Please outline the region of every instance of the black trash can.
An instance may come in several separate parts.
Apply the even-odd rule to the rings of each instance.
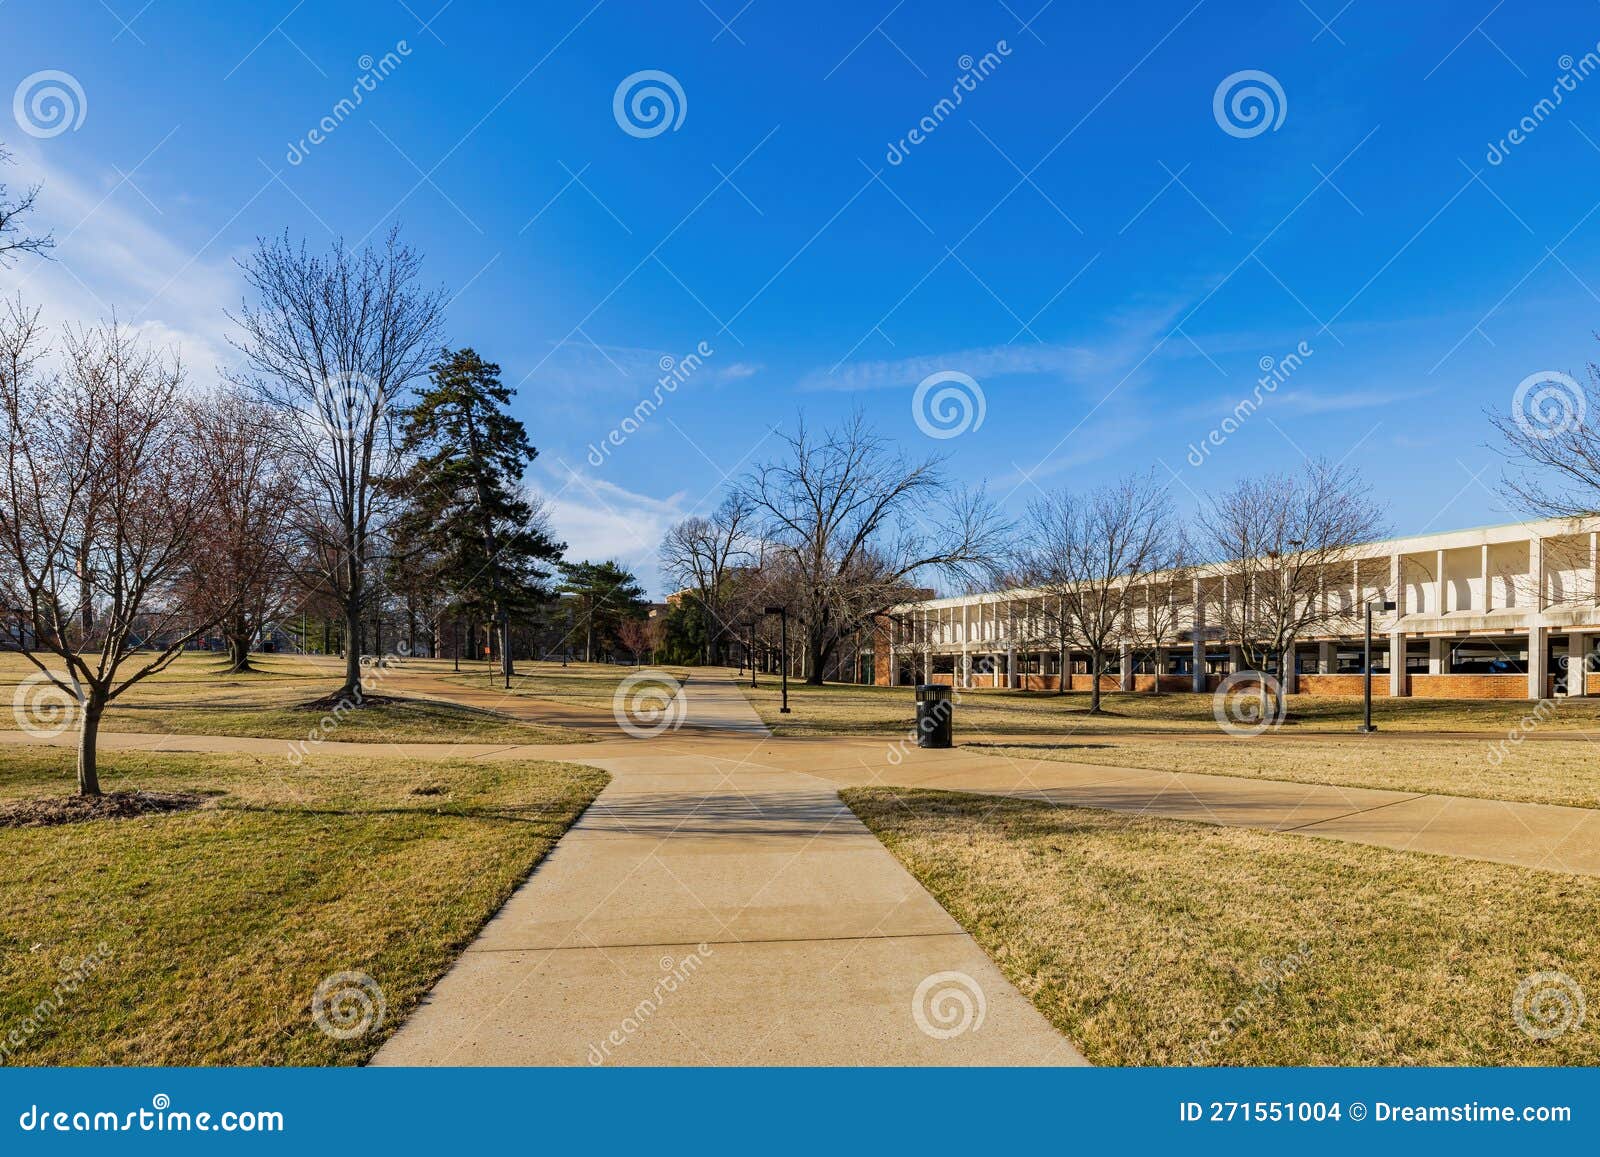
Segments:
[[[952,746],[952,731],[953,697],[952,688],[944,685],[921,684],[916,687],[916,745],[923,748],[948,748]]]

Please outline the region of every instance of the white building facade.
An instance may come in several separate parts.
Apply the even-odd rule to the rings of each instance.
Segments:
[[[1315,594],[1325,612],[1321,631],[1295,641],[1293,659],[1268,668],[1290,694],[1361,695],[1364,682],[1364,608],[1372,604],[1374,694],[1439,698],[1542,698],[1600,693],[1595,650],[1600,641],[1600,519],[1528,522],[1388,540],[1353,548],[1317,573]],[[1092,678],[1086,653],[1070,650],[1063,671],[1059,644],[1050,638],[1048,593],[1023,589],[906,603],[883,616],[873,644],[873,682],[895,686],[923,679],[962,686],[1044,690],[1088,690]],[[1229,674],[1243,669],[1243,653],[1226,639],[1227,601],[1241,597],[1239,578],[1221,566],[1133,579],[1126,590],[1133,626],[1100,676],[1103,689],[1210,691]]]

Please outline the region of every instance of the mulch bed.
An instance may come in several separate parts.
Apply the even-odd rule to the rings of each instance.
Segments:
[[[197,809],[207,803],[207,797],[191,793],[148,791],[118,791],[94,797],[72,796],[22,800],[0,803],[0,828],[42,827],[107,819],[133,818],[146,815],[179,812]]]
[[[406,698],[367,693],[357,696],[343,696],[336,693],[296,705],[295,710],[326,713],[348,703],[348,709],[358,709],[377,706],[383,706],[407,702]]]

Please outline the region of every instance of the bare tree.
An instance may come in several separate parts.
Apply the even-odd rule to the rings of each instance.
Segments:
[[[631,653],[634,665],[638,665],[645,653],[653,650],[657,633],[655,626],[649,619],[641,617],[624,618],[618,625],[617,632],[618,641]]]
[[[784,436],[787,454],[756,468],[742,487],[763,522],[763,537],[795,577],[795,608],[803,634],[808,684],[821,685],[825,666],[842,639],[869,625],[873,616],[904,600],[919,576],[937,576],[953,581],[993,577],[1007,528],[984,493],[950,488],[940,469],[940,457],[912,460],[871,429],[860,412],[816,436],[801,421],[795,434]]]
[[[4,182],[0,182],[0,269],[9,266],[18,254],[27,253],[46,256],[55,243],[48,233],[39,235],[22,231],[22,219],[34,209],[39,189],[38,185],[30,186],[12,196]],[[0,143],[0,165],[15,163],[12,154]]]
[[[0,546],[5,594],[14,619],[16,648],[39,670],[30,682],[60,703],[63,696],[79,711],[78,786],[81,795],[100,795],[97,767],[98,729],[106,707],[134,685],[168,666],[194,638],[214,624],[218,606],[199,612],[182,599],[183,577],[210,515],[208,488],[180,395],[181,367],[140,346],[116,323],[64,334],[61,374],[46,379],[37,372],[43,337],[37,314],[15,305],[0,320],[0,433],[6,447],[0,474]]]
[[[1110,656],[1119,652],[1121,640],[1132,635],[1128,609],[1129,591],[1137,582],[1170,562],[1177,531],[1168,491],[1151,475],[1134,475],[1082,495],[1060,490],[1029,505],[1021,570],[1044,595],[1045,614],[1063,645],[1063,684],[1066,680],[1067,645],[1088,651],[1091,680],[1090,714],[1102,712],[1101,680]]]
[[[302,479],[298,522],[328,570],[322,577],[341,602],[345,621],[345,676],[336,700],[361,702],[361,655],[375,544],[393,505],[383,483],[398,476],[401,466],[395,443],[397,397],[409,382],[425,373],[437,342],[442,310],[441,295],[419,285],[420,257],[391,230],[382,249],[353,253],[340,242],[325,256],[314,255],[285,237],[262,242],[241,267],[258,300],[233,318],[244,333],[236,342],[250,368],[240,379],[263,403],[282,413],[287,446]]]
[[[751,548],[750,535],[755,512],[749,497],[736,489],[730,492],[710,518],[695,516],[670,526],[664,537],[659,555],[662,574],[680,589],[692,591],[703,620],[706,650],[702,660],[709,664],[724,647],[727,639],[737,639],[738,631],[730,613],[730,589],[735,571],[755,557]]]
[[[1600,513],[1600,365],[1591,364],[1585,382],[1554,374],[1547,382],[1531,380],[1516,394],[1511,411],[1490,411],[1488,419],[1501,436],[1500,451],[1520,470],[1504,478],[1504,488],[1517,503],[1536,515],[1549,518],[1577,518]]]
[[[195,608],[218,621],[228,652],[227,674],[251,672],[249,653],[253,640],[298,602],[294,579],[300,561],[299,539],[288,516],[296,494],[296,478],[275,425],[276,413],[240,392],[224,391],[188,405],[191,428],[199,443],[209,517],[200,546],[189,559],[189,599]]]
[[[1350,467],[1308,460],[1302,473],[1248,478],[1210,500],[1200,515],[1200,523],[1227,587],[1217,623],[1227,641],[1239,648],[1249,669],[1265,672],[1276,661],[1281,674],[1293,660],[1294,642],[1306,636],[1352,629],[1360,614],[1359,607],[1326,596],[1330,579],[1348,574],[1360,545],[1384,536],[1383,516],[1357,472]],[[1281,717],[1283,685],[1279,680],[1274,709]],[[1262,681],[1262,710],[1269,710],[1267,683]]]

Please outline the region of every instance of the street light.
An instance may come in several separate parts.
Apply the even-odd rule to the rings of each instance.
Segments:
[[[1363,722],[1359,732],[1366,734],[1374,733],[1377,729],[1372,720],[1372,614],[1374,602],[1369,600],[1365,605],[1365,625],[1363,659],[1364,675],[1364,699]],[[1397,603],[1393,601],[1382,601],[1377,603],[1383,611],[1391,611],[1396,609]],[[1396,658],[1391,647],[1390,662],[1392,672]],[[1404,664],[1403,654],[1399,661]]]
[[[787,608],[783,606],[765,608],[765,615],[776,615],[780,617],[780,643],[781,700],[780,713],[790,713],[787,696]]]

